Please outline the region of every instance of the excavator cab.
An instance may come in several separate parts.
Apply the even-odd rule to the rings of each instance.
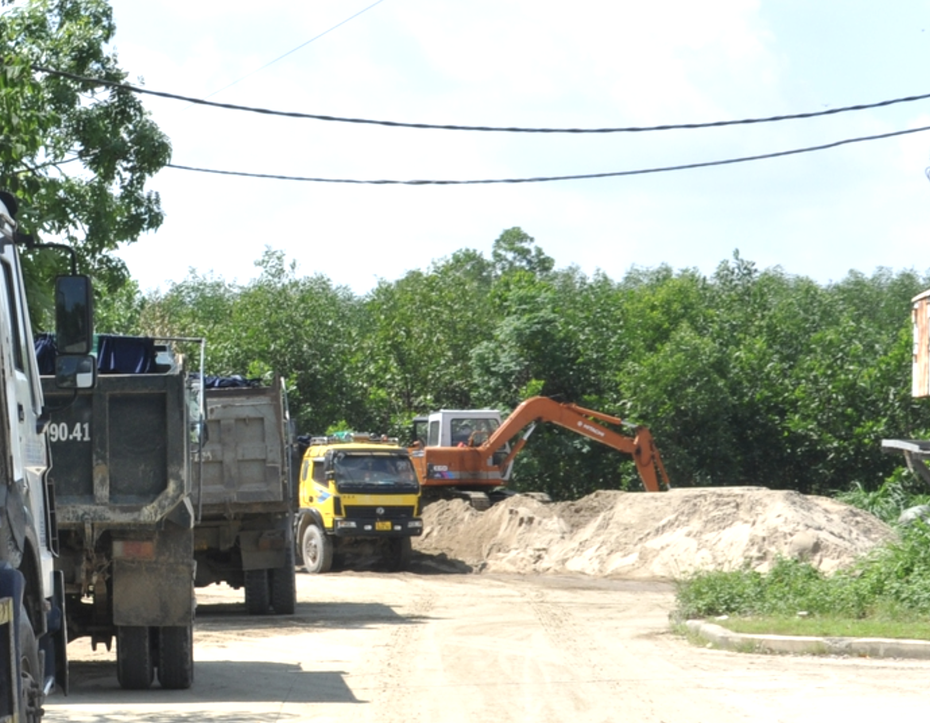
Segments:
[[[488,440],[501,423],[500,413],[495,410],[441,410],[426,416],[414,417],[412,424],[411,445],[423,447],[476,447]]]
[[[420,481],[425,502],[441,497],[458,497],[467,499],[475,509],[486,509],[490,504],[489,494],[501,489],[509,479],[512,467],[511,446],[506,440],[491,456],[481,452],[483,447],[502,423],[499,411],[489,409],[455,410],[443,409],[414,419],[412,430],[413,441],[409,449],[411,459]]]

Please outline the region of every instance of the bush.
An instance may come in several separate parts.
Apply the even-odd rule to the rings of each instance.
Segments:
[[[908,470],[902,467],[896,470],[877,490],[869,491],[860,483],[855,483],[852,489],[835,496],[839,501],[862,509],[889,524],[896,524],[901,513],[910,507],[930,503],[930,496],[923,492],[920,480]]]
[[[742,616],[794,616],[802,610],[808,614],[856,619],[879,616],[891,620],[907,620],[930,614],[930,525],[918,521],[900,529],[900,539],[883,545],[848,569],[828,577],[808,563],[781,558],[766,575],[746,569],[735,572],[702,572],[678,582],[676,590],[678,613],[681,617]]]
[[[677,588],[678,613],[685,618],[708,617],[722,615],[749,615],[755,610],[762,595],[762,574],[747,569],[730,572],[710,572],[696,573],[685,580],[678,581]]]

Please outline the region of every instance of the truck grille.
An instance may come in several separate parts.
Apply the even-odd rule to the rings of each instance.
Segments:
[[[350,518],[402,519],[413,517],[414,510],[413,506],[381,506],[373,505],[351,506],[346,505],[344,509],[345,517]],[[383,514],[377,514],[378,508],[383,509]]]

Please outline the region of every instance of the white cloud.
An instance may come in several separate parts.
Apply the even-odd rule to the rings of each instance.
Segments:
[[[861,68],[861,48],[846,37],[816,32],[823,20],[810,11],[799,22],[753,0],[706,2],[560,2],[387,0],[260,72],[253,71],[368,6],[370,1],[266,2],[259,13],[247,2],[134,2],[114,0],[121,64],[153,89],[202,96],[234,83],[214,100],[286,110],[433,123],[552,126],[600,126],[702,121],[813,110],[832,104],[877,100],[895,95],[882,82],[885,57],[893,57],[895,69],[909,46],[899,35],[914,20],[912,11],[889,5],[880,24],[871,17],[873,67],[859,86],[835,74],[838,67]],[[588,274],[599,268],[618,278],[632,265],[714,268],[738,247],[746,258],[824,280],[840,278],[850,268],[918,266],[930,184],[922,176],[930,133],[790,158],[679,173],[563,183],[464,187],[401,187],[316,184],[212,176],[165,169],[149,185],[161,193],[167,217],[162,230],[125,249],[123,256],[146,289],[183,276],[189,266],[245,280],[266,244],[284,250],[307,273],[321,272],[359,292],[467,246],[486,253],[505,228],[521,225],[562,266],[576,263]],[[603,172],[697,162],[799,147],[925,123],[927,106],[912,105],[822,119],[738,128],[631,135],[572,136],[454,133],[291,120],[198,107],[148,97],[145,102],[173,142],[175,163],[231,170],[342,178],[499,178]],[[896,76],[894,90],[925,91],[916,54],[909,79]],[[811,60],[811,35],[831,62]]]

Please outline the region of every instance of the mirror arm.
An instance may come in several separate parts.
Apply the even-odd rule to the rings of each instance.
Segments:
[[[71,260],[71,271],[72,275],[77,275],[77,255],[74,247],[64,244],[48,242],[39,243],[32,234],[23,233],[17,230],[15,233],[15,242],[20,243],[28,249],[57,249],[65,251],[69,253]]]
[[[41,414],[37,421],[37,432],[41,433],[50,420],[50,415],[67,409],[74,404],[78,396],[78,389],[72,389],[69,397],[58,404],[54,406],[50,405],[46,402]]]

